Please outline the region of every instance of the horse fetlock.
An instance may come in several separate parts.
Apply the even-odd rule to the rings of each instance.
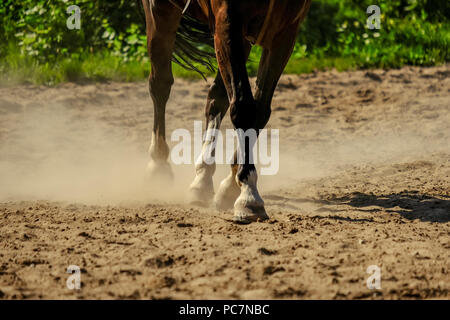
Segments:
[[[158,162],[166,162],[169,156],[170,150],[170,149],[167,143],[163,137],[153,134],[150,146],[148,152],[153,161]]]

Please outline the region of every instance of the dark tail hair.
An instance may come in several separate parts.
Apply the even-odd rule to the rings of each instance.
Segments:
[[[206,80],[205,76],[201,70],[194,65],[199,64],[203,66],[208,70],[213,72],[217,71],[212,61],[215,59],[214,42],[211,30],[209,25],[194,18],[185,13],[181,19],[176,36],[175,47],[172,56],[172,61],[186,69],[194,71],[200,74]],[[145,18],[143,5],[141,0],[136,0],[139,4],[140,9],[138,11],[145,26]]]
[[[213,59],[215,59],[214,44],[212,33],[208,24],[200,22],[200,21],[186,14],[182,18],[177,32],[175,45],[172,60],[184,68],[190,70],[197,72],[205,79],[203,72],[196,67],[195,64],[200,64],[210,71],[214,72],[216,69],[213,63]]]

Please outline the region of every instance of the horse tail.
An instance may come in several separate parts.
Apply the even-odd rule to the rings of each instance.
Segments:
[[[186,69],[199,73],[206,80],[204,73],[197,67],[201,65],[211,72],[215,72],[216,68],[213,63],[215,58],[214,41],[211,29],[211,23],[205,23],[191,16],[186,11],[182,17],[176,34],[175,45],[172,55],[172,61]],[[142,0],[137,0],[140,6],[139,13],[145,24],[145,17],[143,13],[145,10],[144,5]],[[148,0],[149,5],[148,10],[151,9],[154,0]],[[184,10],[173,2],[180,10]]]
[[[176,35],[175,46],[172,58],[173,62],[188,70],[195,71],[205,78],[204,73],[196,66],[200,65],[204,66],[207,70],[214,72],[216,71],[213,61],[215,58],[214,45],[214,41],[210,27],[207,23],[204,23],[190,16],[187,13],[182,16],[178,30]]]

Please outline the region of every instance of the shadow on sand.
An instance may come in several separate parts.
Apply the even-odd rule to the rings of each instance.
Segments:
[[[382,208],[387,212],[400,214],[404,218],[411,220],[419,219],[424,222],[437,222],[444,223],[450,221],[450,197],[445,195],[437,197],[412,191],[405,191],[405,192],[382,195],[365,194],[357,192],[343,197],[338,197],[325,200],[328,205],[347,205],[361,210],[365,208],[374,206]],[[380,211],[376,209],[363,210],[366,211]]]

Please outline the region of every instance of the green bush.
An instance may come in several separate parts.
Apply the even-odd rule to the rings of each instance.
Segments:
[[[7,81],[14,77],[21,82],[22,77],[16,75],[25,74],[35,82],[52,83],[63,81],[86,79],[99,80],[103,79],[134,80],[147,75],[149,66],[146,50],[145,23],[139,0],[21,0],[2,0],[0,4],[0,71],[3,79]],[[370,0],[313,0],[309,14],[301,28],[292,58],[285,71],[291,73],[299,73],[332,68],[341,70],[378,67],[385,68],[406,65],[436,65],[450,60],[450,0],[380,0],[375,3],[381,8],[381,30],[369,30],[366,26],[367,15],[366,8],[374,3]],[[65,11],[74,3],[81,8],[81,30],[68,30],[66,24],[69,14]],[[248,72],[255,74],[261,50],[257,48],[252,51]],[[195,75],[175,67],[175,75],[191,77]]]
[[[22,53],[42,61],[48,61],[52,62],[62,57],[74,56],[85,53],[94,53],[106,49],[115,55],[122,57],[125,61],[131,59],[142,59],[146,54],[145,20],[138,1],[79,0],[75,1],[63,0],[5,0],[0,3],[0,14],[3,18],[0,24],[0,41],[2,45],[0,55],[6,55],[4,44],[11,43],[19,47]],[[81,10],[81,30],[67,30],[66,21],[69,15],[66,11],[71,4],[77,4]]]
[[[366,26],[366,8],[374,2],[370,0],[358,1],[350,0],[313,1],[308,18],[302,27],[299,37],[299,42],[307,46],[307,56],[340,57],[354,60],[357,67],[399,67],[406,64],[419,65],[432,65],[450,60],[450,24],[448,20],[450,16],[450,1],[413,0],[381,0],[377,3],[381,9],[381,29],[369,30]]]

